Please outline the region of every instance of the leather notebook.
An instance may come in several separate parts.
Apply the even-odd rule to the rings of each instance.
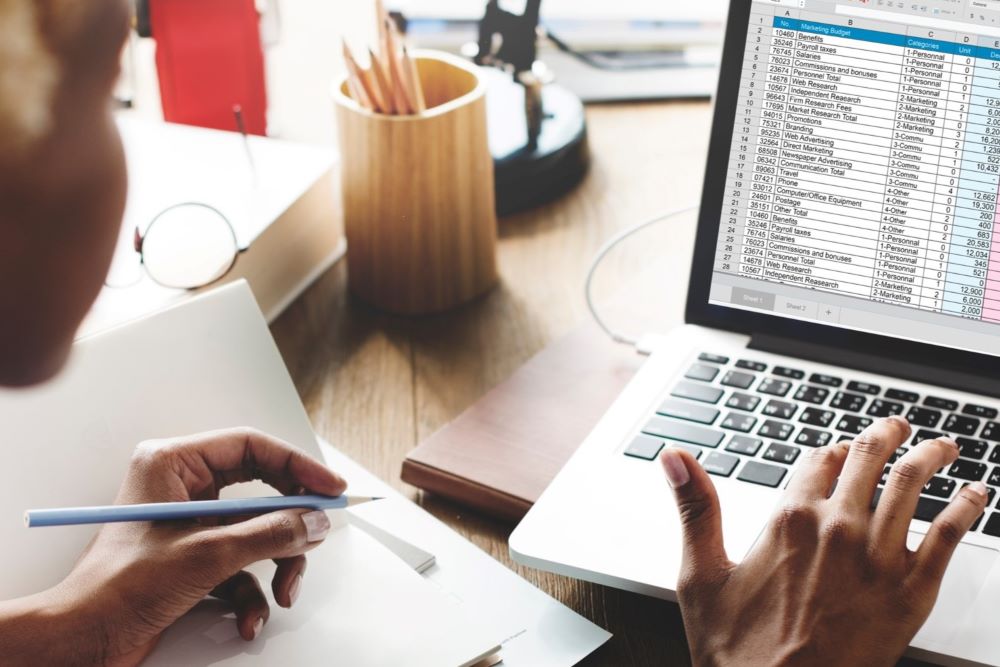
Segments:
[[[644,359],[629,347],[613,343],[593,323],[589,323],[551,344],[457,418],[414,449],[403,462],[402,481],[501,519],[515,521],[523,517],[640,367]]]

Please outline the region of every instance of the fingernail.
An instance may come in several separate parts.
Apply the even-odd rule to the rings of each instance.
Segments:
[[[661,456],[661,461],[669,485],[674,489],[684,486],[690,481],[690,475],[684,462],[678,452],[668,447]]]
[[[254,639],[258,637],[262,629],[264,624],[264,620],[262,617],[258,617],[253,626],[253,637]]]
[[[302,574],[296,576],[291,585],[289,589],[289,597],[290,601],[289,606],[290,607],[294,605],[298,597],[301,588]]]
[[[326,537],[330,530],[331,526],[329,518],[323,510],[309,512],[301,515],[307,532],[307,541],[311,543],[321,541]]]
[[[988,491],[986,486],[983,482],[979,481],[971,484],[966,488],[975,493],[984,499],[988,499]]]
[[[910,424],[906,418],[900,415],[893,415],[889,417],[886,420],[894,422],[908,429],[910,428]]]
[[[959,448],[958,443],[951,437],[946,435],[938,438],[939,441],[943,442],[952,446],[957,449]]]

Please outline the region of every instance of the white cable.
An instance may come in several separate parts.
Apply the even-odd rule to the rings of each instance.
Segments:
[[[640,223],[620,232],[607,241],[596,254],[587,271],[585,285],[585,296],[588,309],[591,315],[600,328],[617,343],[637,346],[640,340],[632,336],[614,331],[604,320],[599,313],[593,299],[592,284],[596,271],[607,254],[623,241],[640,231],[653,225],[670,220],[680,215],[696,210],[698,206],[690,206],[671,211]]]

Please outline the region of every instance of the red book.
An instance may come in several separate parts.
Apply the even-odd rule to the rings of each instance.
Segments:
[[[253,0],[149,0],[151,33],[156,42],[156,59],[163,112],[166,121],[224,130],[237,130],[233,107],[241,106],[247,132],[265,136],[267,101],[263,52],[259,27],[259,17]]]

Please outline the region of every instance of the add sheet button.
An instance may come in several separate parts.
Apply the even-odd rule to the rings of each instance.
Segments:
[[[780,314],[809,319],[817,319],[818,305],[817,303],[805,300],[795,299],[779,296],[776,301],[775,312]]]

